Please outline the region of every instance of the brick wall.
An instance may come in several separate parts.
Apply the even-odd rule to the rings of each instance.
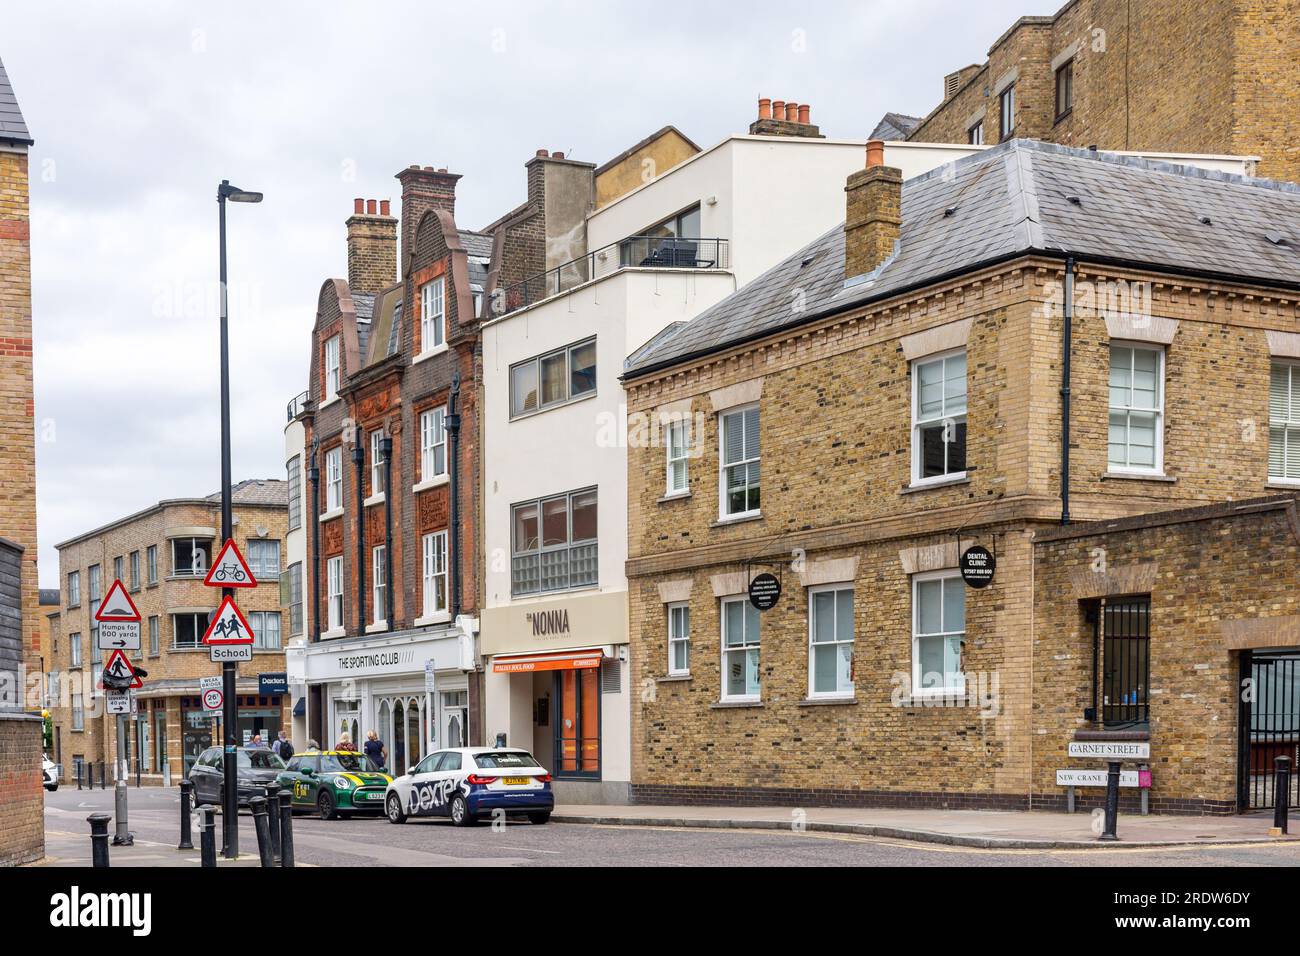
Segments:
[[[0,866],[11,866],[38,861],[44,856],[43,801],[41,766],[41,718],[25,715],[0,714],[0,802],[5,808],[5,825],[0,830]]]

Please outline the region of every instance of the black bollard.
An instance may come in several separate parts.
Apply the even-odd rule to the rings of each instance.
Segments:
[[[77,788],[79,791],[83,789],[82,785],[83,779],[83,774],[85,767],[84,763],[78,765],[76,774],[77,782]]]
[[[106,868],[110,867],[108,843],[109,839],[108,825],[113,816],[106,813],[94,813],[86,818],[91,827],[92,853],[92,868]]]
[[[201,843],[201,868],[216,868],[216,859],[214,811],[212,806],[204,804],[198,808]]]
[[[249,802],[253,817],[262,868],[269,868],[274,866],[269,828],[266,796],[257,796],[251,798]]]
[[[1286,835],[1288,831],[1288,820],[1290,788],[1290,758],[1285,756],[1277,756],[1275,760],[1275,804],[1274,829]]]
[[[281,790],[278,795],[280,819],[281,867],[294,868],[294,853],[292,829],[292,815],[291,794],[289,790]]]
[[[1108,765],[1104,831],[1098,838],[1104,841],[1117,841],[1117,821],[1119,797],[1120,761],[1111,761]]]
[[[191,833],[191,796],[193,785],[189,779],[183,779],[180,783],[180,841],[176,849],[193,849]]]
[[[280,789],[279,784],[271,783],[264,788],[267,800],[268,820],[273,860],[278,864],[281,856],[279,803],[278,796]]]
[[[106,777],[106,765],[104,762],[100,762],[99,766],[100,770],[100,788],[101,790],[105,789]]]

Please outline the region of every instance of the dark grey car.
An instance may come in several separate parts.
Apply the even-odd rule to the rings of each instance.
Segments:
[[[265,785],[275,782],[276,778],[285,768],[284,762],[270,750],[262,748],[238,748],[237,753],[237,781],[239,806],[247,806],[251,797],[263,795]],[[195,805],[204,804],[220,805],[223,797],[224,769],[222,747],[210,747],[202,753],[191,769],[190,778],[193,785],[193,801]]]

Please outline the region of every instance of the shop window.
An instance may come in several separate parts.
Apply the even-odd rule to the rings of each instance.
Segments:
[[[852,587],[835,586],[809,589],[809,698],[838,697],[850,697],[854,694],[853,673],[854,622],[853,607],[854,593]]]
[[[599,668],[589,667],[580,669],[558,671],[555,676],[554,693],[556,708],[554,750],[557,776],[599,778],[600,771],[601,702]]]
[[[722,701],[758,701],[760,694],[760,620],[758,611],[747,598],[736,598],[722,601]]]
[[[1109,395],[1108,467],[1111,472],[1133,472],[1141,474],[1159,474],[1163,468],[1163,406],[1162,385],[1164,354],[1162,348],[1136,345],[1112,344],[1110,348]]]
[[[945,355],[930,358],[913,363],[913,482],[958,479],[966,474],[967,403],[966,355],[963,350]]]
[[[963,652],[965,641],[965,585],[957,571],[942,571],[915,575],[913,579],[913,608],[912,691],[914,695],[929,693],[963,693],[965,686]]]

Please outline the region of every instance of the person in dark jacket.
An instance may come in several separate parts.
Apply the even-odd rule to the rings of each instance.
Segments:
[[[376,767],[382,768],[386,766],[387,752],[383,742],[379,739],[376,730],[370,730],[366,741],[363,746],[364,752]]]

